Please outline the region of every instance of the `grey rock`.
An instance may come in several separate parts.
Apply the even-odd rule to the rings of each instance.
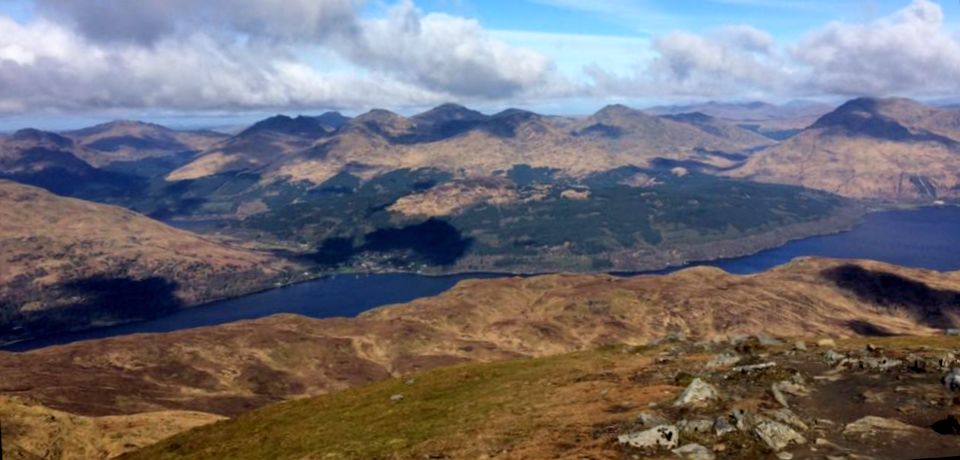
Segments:
[[[641,427],[646,428],[650,428],[662,425],[668,425],[669,421],[664,417],[658,414],[651,412],[645,412],[640,413],[637,417],[637,422]]]
[[[824,359],[827,364],[831,366],[835,366],[837,365],[846,358],[846,356],[837,352],[833,350],[829,350],[824,353]]]
[[[793,349],[799,351],[806,351],[808,348],[805,341],[799,340],[794,343]]]
[[[786,395],[790,395],[800,397],[808,395],[809,391],[805,386],[797,382],[802,382],[802,378],[798,378],[793,381],[783,381],[777,382],[771,385],[771,391],[776,401],[786,408],[790,407],[789,406]]]
[[[871,437],[880,436],[888,438],[903,438],[912,437],[924,432],[925,430],[915,426],[904,423],[898,420],[872,416],[868,416],[846,425],[842,433],[847,436],[866,437]]]
[[[960,391],[960,369],[954,369],[949,373],[943,377],[942,382],[943,384],[948,390],[956,392],[956,391]]]
[[[762,334],[756,336],[760,344],[766,346],[777,346],[784,345],[782,341],[776,338]]]
[[[744,373],[748,373],[771,368],[776,367],[778,363],[772,362],[766,362],[768,363],[763,363],[751,365],[739,366],[732,369],[733,372]]]
[[[641,449],[656,449],[660,448],[673,449],[679,446],[679,431],[677,427],[673,425],[662,425],[645,431],[625,434],[618,437],[618,443]]]
[[[804,421],[791,410],[785,408],[767,412],[766,415],[770,417],[771,419],[788,425],[801,431],[809,431],[809,426]]]
[[[766,419],[763,417],[741,409],[734,409],[730,414],[734,421],[737,429],[741,431],[750,431],[758,424]]]
[[[395,394],[390,397],[390,399],[391,401],[396,402],[402,401],[404,399],[404,395],[400,394]]]
[[[945,335],[950,336],[960,336],[960,329],[946,329],[945,331]]]
[[[859,360],[859,367],[866,369],[877,370],[884,371],[899,367],[903,365],[903,361],[896,359],[881,357],[866,357]]]
[[[713,430],[714,422],[707,419],[699,419],[695,420],[682,420],[676,424],[682,433],[680,434],[702,434],[709,433]]]
[[[714,356],[707,362],[706,367],[710,369],[723,368],[733,366],[742,360],[742,357],[736,354],[727,352],[728,353],[722,353]]]
[[[754,429],[754,433],[770,448],[775,451],[780,451],[792,444],[805,444],[807,441],[802,435],[790,427],[777,421],[768,420],[759,423]]]
[[[734,432],[738,430],[730,421],[729,417],[726,416],[716,417],[713,428],[716,436],[721,437]]]
[[[715,460],[715,455],[712,451],[701,445],[693,443],[671,450],[672,452],[682,459],[689,460]]]
[[[674,404],[675,407],[679,407],[702,406],[714,400],[718,399],[719,395],[715,387],[699,378],[695,378],[680,396]]]

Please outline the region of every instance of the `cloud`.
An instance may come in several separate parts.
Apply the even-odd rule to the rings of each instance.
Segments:
[[[960,87],[960,41],[945,29],[943,11],[940,5],[927,0],[915,0],[911,5],[889,17],[866,24],[833,23],[810,34],[790,49],[796,64],[808,69],[801,90],[813,93],[822,92],[845,95],[896,94],[932,94],[955,93]]]
[[[0,112],[74,111],[114,108],[188,110],[217,110],[328,107],[351,107],[427,105],[448,100],[481,100],[530,97],[555,82],[552,60],[534,51],[511,46],[490,36],[476,21],[443,14],[424,14],[406,0],[394,5],[384,17],[360,17],[355,0],[261,0],[212,0],[204,3],[191,0],[80,0],[73,2],[39,0],[40,17],[22,24],[0,15]]]
[[[362,3],[358,0],[135,0],[36,0],[38,11],[50,19],[74,27],[83,36],[102,41],[133,41],[149,45],[173,34],[211,29],[246,35],[255,39],[309,41],[352,27],[356,19],[357,9]]]
[[[594,81],[596,93],[600,95],[624,97],[669,96],[717,96],[750,93],[769,93],[780,89],[787,77],[773,39],[769,34],[749,26],[726,27],[704,35],[681,32],[675,32],[654,40],[653,47],[655,54],[653,58],[639,66],[630,74],[612,74],[597,66],[588,67],[586,71]]]
[[[548,58],[528,49],[513,47],[495,39],[481,27],[477,21],[441,14],[424,15],[409,1],[405,1],[390,10],[386,18],[365,21],[359,29],[357,36],[351,36],[347,43],[341,43],[340,48],[353,62],[361,66],[394,74],[421,86],[464,96],[491,98],[514,96],[526,89],[546,83],[552,72],[552,63]]]
[[[960,40],[944,27],[944,14],[940,5],[928,0],[914,0],[910,5],[888,17],[865,23],[831,23],[810,32],[793,44],[780,45],[770,34],[750,26],[727,27],[702,34],[676,31],[653,40],[654,56],[639,63],[632,72],[615,73],[596,65],[586,67],[585,72],[594,81],[593,94],[606,97],[661,97],[668,96],[736,98],[763,97],[892,95],[918,96],[955,94],[960,87]]]

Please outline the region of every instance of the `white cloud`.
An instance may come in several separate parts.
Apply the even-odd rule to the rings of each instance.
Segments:
[[[823,92],[846,95],[895,94],[933,94],[956,93],[960,88],[960,41],[944,28],[944,15],[941,6],[928,0],[915,0],[911,5],[889,17],[866,24],[833,23],[807,36],[791,49],[793,59],[808,70],[803,89],[809,92]]]
[[[450,100],[483,100],[535,96],[554,83],[552,60],[536,52],[506,44],[490,36],[476,21],[448,15],[422,13],[409,1],[402,1],[381,18],[361,18],[356,0],[216,0],[205,2],[190,0],[79,0],[75,2],[39,0],[40,17],[24,24],[0,16],[0,108],[6,112],[132,108],[196,110],[425,105]]]

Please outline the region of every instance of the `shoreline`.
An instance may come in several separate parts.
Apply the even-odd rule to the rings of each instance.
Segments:
[[[854,216],[836,216],[824,220],[794,224],[787,227],[786,236],[783,228],[750,236],[745,238],[764,241],[758,244],[747,244],[747,249],[733,248],[731,252],[708,258],[674,259],[673,263],[650,264],[635,270],[598,270],[576,271],[562,270],[554,271],[494,270],[456,270],[437,272],[422,272],[406,270],[355,271],[330,272],[307,277],[291,282],[260,289],[239,295],[226,297],[183,307],[179,311],[216,307],[220,303],[243,298],[253,295],[338,277],[362,277],[384,275],[404,275],[434,278],[459,277],[484,277],[491,278],[516,276],[525,277],[565,273],[592,274],[604,274],[620,277],[643,276],[659,276],[689,268],[723,260],[735,259],[752,256],[796,241],[845,233],[853,230],[863,223],[867,216],[875,213],[916,210],[926,208],[938,208],[942,206],[870,206],[862,205],[858,207],[862,212]],[[150,322],[170,315],[159,316],[135,321],[122,321],[66,331],[63,334],[87,332],[112,327]],[[0,352],[26,352],[31,350],[15,351],[7,349],[12,346],[37,340],[48,339],[55,336],[46,336],[8,342],[0,343]],[[822,226],[825,221],[836,221],[840,220],[828,230],[807,233],[803,232],[796,233],[792,231],[798,227]],[[743,248],[743,238],[735,241],[707,243],[701,245],[714,247],[718,244],[732,243]],[[31,349],[40,349],[46,346]]]

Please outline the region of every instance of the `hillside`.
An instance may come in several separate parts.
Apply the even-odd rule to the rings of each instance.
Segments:
[[[846,103],[835,111],[822,117],[813,125],[783,143],[756,153],[741,167],[729,173],[734,176],[761,181],[794,184],[851,197],[903,202],[928,202],[938,199],[956,199],[960,194],[960,111],[928,107],[914,101],[903,99],[858,99]]]
[[[697,338],[715,338],[759,331],[780,336],[930,335],[957,323],[960,275],[909,269],[869,262],[804,259],[756,276],[734,276],[716,269],[696,268],[665,276],[616,277],[597,275],[565,275],[468,281],[439,296],[369,312],[355,319],[311,319],[289,315],[158,335],[135,335],[47,348],[21,354],[0,353],[0,393],[14,393],[53,408],[83,415],[111,415],[163,410],[191,410],[234,415],[269,402],[342,389],[416,371],[471,361],[489,361],[551,355],[618,343],[639,345],[671,333]],[[100,391],[88,392],[94,381]]]
[[[331,395],[269,406],[227,421],[195,429],[128,455],[123,459],[290,459],[313,458],[364,459],[482,458],[497,459],[578,459],[671,458],[706,459],[825,458],[870,458],[874,459],[937,458],[956,453],[957,418],[948,415],[958,410],[952,393],[939,383],[960,344],[958,338],[881,338],[817,344],[738,337],[728,342],[698,343],[676,337],[648,347],[611,346],[594,351],[492,364],[472,364],[419,373]]]
[[[281,129],[257,130],[265,138],[255,147],[215,149],[168,176],[170,180],[194,179],[227,172],[245,171],[259,174],[268,180],[303,180],[319,184],[342,172],[352,172],[366,179],[398,169],[435,168],[460,175],[485,177],[519,164],[558,169],[572,175],[603,171],[626,165],[645,166],[655,157],[683,158],[699,149],[733,152],[770,144],[770,140],[747,130],[728,124],[717,130],[718,120],[705,129],[704,124],[651,116],[625,107],[608,107],[585,121],[551,117],[519,110],[509,110],[489,116],[452,103],[409,118],[384,110],[374,110],[345,122],[334,130],[301,130],[294,135]],[[227,142],[227,146],[235,144],[238,138]]]
[[[82,129],[66,132],[62,135],[71,139],[84,150],[80,157],[94,166],[101,167],[117,162],[125,162],[136,161],[154,157],[163,157],[190,152],[195,153],[208,150],[229,136],[209,131],[178,131],[156,124],[124,120],[120,120]]]
[[[0,342],[30,337],[66,329],[78,329],[100,324],[134,320],[158,315],[179,307],[263,288],[270,285],[283,275],[287,264],[270,256],[231,246],[169,227],[128,210],[57,196],[43,190],[6,181],[0,182]]]
[[[771,336],[869,338],[898,357],[960,346],[954,338],[882,339],[891,335],[931,336],[959,324],[960,274],[901,268],[880,263],[801,258],[788,265],[754,276],[734,276],[712,268],[694,268],[670,275],[621,278],[598,275],[564,275],[467,281],[440,296],[371,311],[355,319],[312,319],[287,315],[165,334],[135,335],[52,347],[25,353],[0,353],[0,394],[15,395],[23,403],[86,418],[188,410],[235,416],[274,402],[333,392],[334,397],[273,406],[159,447],[143,454],[150,458],[178,453],[190,457],[302,455],[301,448],[341,450],[341,458],[377,458],[378,452],[398,450],[403,458],[426,455],[423,449],[476,454],[468,449],[508,449],[501,454],[547,448],[552,453],[620,450],[610,440],[630,429],[629,421],[650,402],[674,398],[689,374],[703,375],[720,384],[719,374],[700,371],[710,353],[726,353],[724,345],[708,346],[696,341],[732,339],[759,331]],[[819,399],[801,414],[806,420],[827,417],[848,424],[868,410],[890,417],[897,406],[836,405],[838,401]],[[723,383],[724,390],[755,410],[755,399],[768,400],[763,381]],[[611,345],[639,346],[666,336],[690,338],[680,355],[673,348],[637,349],[641,354],[625,354],[612,347],[598,353],[589,351]],[[826,371],[820,354],[777,355],[784,367],[803,369],[808,379]],[[883,392],[893,392],[892,386],[909,384],[928,392],[940,374],[920,374],[907,380],[880,380]],[[855,373],[846,381],[824,380],[826,396],[842,387],[855,396],[865,377]],[[911,399],[902,402],[920,411],[907,413],[908,422],[921,425],[926,418],[944,416]],[[50,435],[42,423],[13,438],[17,446]],[[263,428],[256,432],[283,441],[288,450],[265,452],[279,444],[248,436],[248,421]],[[421,375],[423,371],[475,362],[504,361],[502,365],[457,367]],[[393,413],[391,397],[397,393],[415,406]],[[453,436],[447,430],[467,428],[481,438]],[[760,446],[750,442],[731,446],[730,455]],[[763,355],[741,358],[748,364],[773,357]],[[739,354],[759,350],[753,345],[735,348]],[[400,431],[384,430],[379,423],[398,424]],[[311,412],[312,416],[289,415],[287,410]],[[328,416],[339,424],[317,423]],[[308,433],[301,431],[301,422],[313,427]],[[255,448],[236,436],[261,444]],[[544,441],[525,445],[522,439]],[[608,453],[596,458],[620,458]],[[464,439],[487,439],[479,444]],[[531,361],[526,358],[559,356]]]

